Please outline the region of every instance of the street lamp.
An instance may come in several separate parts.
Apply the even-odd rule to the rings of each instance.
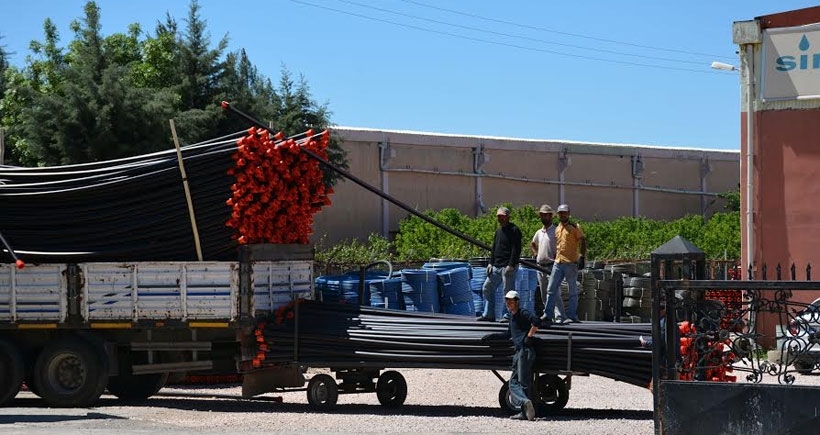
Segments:
[[[747,265],[751,268],[754,261],[753,205],[753,176],[754,122],[754,86],[752,65],[753,55],[753,49],[751,44],[746,44],[745,49],[741,58],[743,69],[730,64],[716,61],[712,62],[711,67],[718,70],[731,71],[739,71],[745,80],[743,84],[747,115],[746,122],[746,202],[745,206],[746,228],[746,257]]]
[[[738,71],[738,68],[733,65],[721,62],[715,61],[711,63],[711,68],[719,70],[732,71]]]

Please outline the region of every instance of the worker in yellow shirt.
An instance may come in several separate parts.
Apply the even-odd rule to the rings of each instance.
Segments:
[[[561,297],[559,291],[562,280],[566,279],[570,298],[565,322],[579,322],[577,313],[579,293],[577,280],[578,270],[584,268],[585,264],[586,242],[585,237],[580,227],[569,220],[570,214],[569,205],[561,204],[557,210],[559,222],[555,229],[555,237],[556,243],[555,260],[548,284],[547,299],[545,303],[544,316],[542,316],[542,326],[546,326],[553,321],[554,310],[557,299]]]

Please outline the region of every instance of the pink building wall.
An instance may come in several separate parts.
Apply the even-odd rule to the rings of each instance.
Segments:
[[[753,154],[752,205],[753,262],[756,279],[762,279],[762,264],[767,264],[767,279],[776,279],[776,267],[780,263],[784,279],[791,279],[790,268],[793,263],[796,267],[798,280],[806,280],[806,266],[810,264],[814,269],[810,279],[820,281],[820,100],[765,102],[760,99],[758,90],[754,89],[753,131],[752,150]],[[820,23],[820,6],[759,17],[755,19],[761,30]],[[741,207],[744,278],[749,262],[747,251],[747,227],[744,212],[747,208],[747,152],[749,144],[747,140],[747,105],[745,100],[741,117]],[[773,346],[779,320],[777,314],[762,313],[758,318],[758,331],[766,335],[761,344],[768,347]],[[754,50],[752,66],[755,85],[760,85],[763,60],[759,43]],[[793,301],[810,302],[820,297],[819,291],[794,291]]]

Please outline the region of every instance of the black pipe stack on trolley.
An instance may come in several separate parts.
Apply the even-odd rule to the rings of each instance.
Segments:
[[[257,348],[256,367],[270,367],[295,361],[305,366],[326,367],[364,368],[369,367],[509,370],[513,351],[511,340],[482,341],[480,337],[492,332],[500,332],[507,328],[506,324],[479,323],[461,316],[390,310],[346,304],[301,300],[269,319],[260,321],[256,328]],[[573,371],[593,374],[647,388],[651,379],[651,350],[641,348],[640,337],[651,333],[649,324],[585,322],[556,326],[538,331],[537,360],[536,369],[541,372]]]

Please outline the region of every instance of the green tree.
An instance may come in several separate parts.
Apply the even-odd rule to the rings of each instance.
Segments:
[[[737,190],[724,193],[718,194],[718,197],[724,199],[725,203],[724,208],[725,210],[730,212],[735,211],[740,212],[740,193],[739,188]]]
[[[331,114],[326,104],[319,104],[312,98],[308,84],[304,76],[300,75],[298,82],[294,81],[291,74],[287,68],[283,67],[278,88],[272,98],[273,109],[272,118],[273,128],[282,132],[288,137],[312,129],[317,133],[330,126],[329,118]],[[341,146],[337,137],[332,136],[327,150],[328,160],[344,170],[348,169],[346,153]],[[330,186],[334,185],[341,178],[337,173],[322,166],[325,183]]]
[[[93,1],[85,5],[83,19],[72,22],[74,37],[65,56],[58,47],[58,38],[51,22],[46,22],[46,42],[32,44],[35,53],[42,52],[45,60],[29,62],[29,80],[21,86],[21,111],[20,122],[21,134],[30,145],[28,152],[42,165],[55,165],[117,158],[156,150],[167,146],[167,130],[160,121],[173,113],[169,94],[135,87],[130,67],[140,56],[136,39],[140,29],[132,25],[128,35],[115,34],[105,39],[100,32],[100,9]]]
[[[174,118],[182,143],[192,143],[247,129],[245,121],[223,113],[219,103],[225,99],[290,135],[314,129],[317,133],[330,125],[328,107],[315,102],[303,77],[296,83],[284,68],[278,89],[254,66],[244,50],[225,54],[228,41],[225,36],[212,48],[205,21],[201,17],[199,3],[195,0],[190,3],[184,30],[180,31],[176,20],[168,14],[157,25],[152,35],[144,35],[137,24],[130,25],[125,33],[102,35],[100,23],[101,10],[92,0],[84,6],[82,18],[71,23],[73,38],[65,49],[61,47],[57,28],[49,18],[44,22],[44,40],[31,42],[31,54],[21,70],[10,66],[4,75],[6,92],[0,102],[2,124],[8,127],[9,161],[25,165],[55,165],[109,159],[149,152],[170,146],[169,118]],[[335,137],[331,140],[329,159],[340,167],[347,168],[346,156]],[[334,173],[326,174],[326,182],[331,185],[336,179]]]
[[[134,84],[139,87],[154,89],[174,89],[181,81],[180,70],[181,56],[178,41],[178,25],[172,16],[166,14],[165,23],[157,23],[154,36],[148,36],[140,45],[141,59],[133,66]]]
[[[180,137],[183,142],[196,142],[219,135],[218,121],[223,115],[219,105],[220,87],[220,78],[225,65],[220,60],[228,44],[227,36],[223,37],[215,48],[210,48],[210,36],[207,30],[207,22],[201,18],[198,0],[192,0],[190,4],[184,33],[177,40],[179,55],[179,82],[176,88],[180,112],[175,116]]]
[[[2,99],[5,93],[6,87],[6,82],[5,73],[9,66],[7,56],[4,45],[0,43],[0,99]],[[0,35],[0,40],[1,42],[4,36]],[[0,112],[0,119],[2,116],[2,112]]]

